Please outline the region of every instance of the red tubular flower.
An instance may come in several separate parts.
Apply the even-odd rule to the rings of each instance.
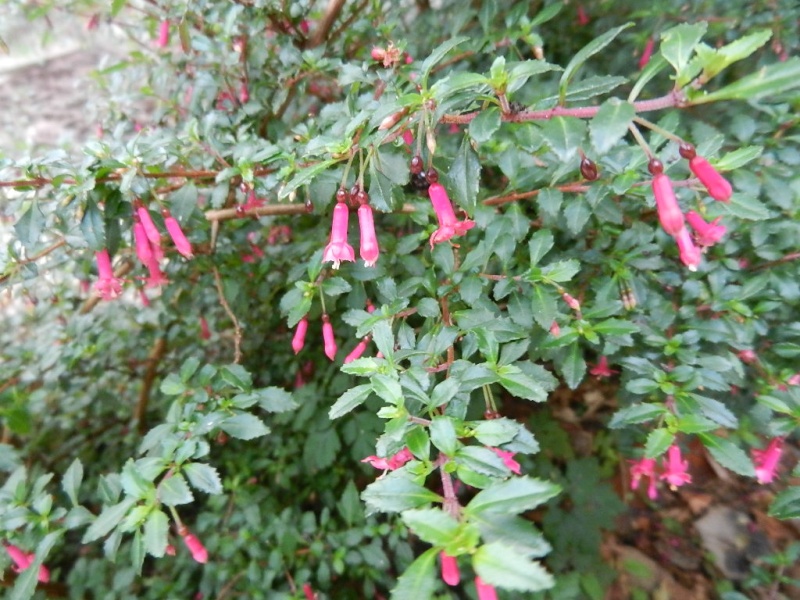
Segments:
[[[239,99],[242,104],[246,104],[249,100],[250,96],[249,95],[249,91],[248,86],[246,82],[242,82],[240,87],[239,94]]]
[[[724,202],[729,202],[732,194],[732,186],[706,159],[700,156],[695,156],[689,160],[689,165],[692,172],[701,182],[708,192],[710,196],[716,200]]]
[[[147,265],[152,257],[152,251],[151,246],[146,234],[145,229],[138,215],[134,214],[133,232],[136,254],[142,264]]]
[[[183,537],[184,542],[192,557],[197,562],[203,564],[207,563],[208,559],[208,552],[199,539],[194,535],[187,532]]]
[[[347,206],[344,202],[337,202],[333,212],[332,227],[329,242],[325,248],[323,254],[323,262],[333,261],[333,268],[338,269],[341,261],[348,261],[352,262],[355,260],[353,247],[347,243],[347,236],[349,216],[349,210]]]
[[[294,336],[291,343],[294,353],[297,354],[302,350],[304,346],[305,338],[308,327],[308,319],[304,316],[297,324]]]
[[[344,360],[344,364],[348,364],[361,357],[365,351],[369,343],[369,337],[366,337],[361,340],[353,350],[348,354]]]
[[[210,339],[211,333],[207,321],[205,317],[201,316],[199,320],[201,334],[200,335],[201,339],[206,340]]]
[[[152,245],[153,249],[160,248],[161,242],[161,235],[152,218],[147,208],[142,205],[139,205],[136,210],[148,239]]]
[[[448,240],[455,236],[461,236],[476,224],[470,220],[458,221],[455,214],[453,207],[445,189],[440,183],[432,183],[427,190],[438,220],[439,228],[430,236],[430,244],[432,249],[434,244],[443,242]]]
[[[170,283],[161,269],[155,256],[153,256],[147,266],[149,270],[149,276],[145,281],[145,287],[149,288],[158,287]]]
[[[169,43],[170,27],[170,21],[165,19],[159,25],[158,37],[157,42],[157,47],[162,48],[166,47]]]
[[[20,573],[29,568],[34,561],[35,557],[35,553],[27,553],[20,548],[12,544],[5,544],[5,549],[9,556],[15,564],[13,568],[15,572]],[[39,567],[37,577],[38,581],[45,583],[49,582],[50,578],[49,569],[43,565]]]
[[[408,448],[404,448],[404,449],[389,457],[380,457],[373,455],[361,460],[361,462],[365,462],[368,463],[375,468],[385,470],[395,470],[401,467],[413,458],[413,455]]]
[[[170,213],[166,208],[161,212],[165,220],[165,225],[169,234],[173,241],[178,252],[187,258],[193,258],[193,253],[192,248],[190,243],[183,232],[178,222]]]
[[[610,377],[615,374],[619,374],[619,371],[611,369],[609,366],[607,357],[603,355],[599,359],[597,364],[592,367],[589,371],[590,374],[593,375],[599,379],[606,377]]]
[[[648,497],[652,500],[656,499],[657,495],[656,480],[656,459],[651,459],[643,458],[638,461],[631,461],[631,490],[635,491],[639,486],[640,482],[643,477],[647,477],[650,479],[648,487]]]
[[[649,62],[651,58],[654,51],[655,45],[655,41],[653,37],[649,37],[647,41],[639,61],[638,65],[640,70],[644,68]]]
[[[676,236],[684,227],[684,218],[674,192],[671,180],[664,173],[660,173],[654,176],[652,183],[652,188],[654,193],[659,220],[665,232],[672,236]]]
[[[365,266],[369,267],[374,266],[379,256],[379,249],[374,225],[373,210],[369,204],[362,204],[358,209],[358,214],[360,234],[360,246],[359,250],[361,258],[365,261]]]
[[[333,362],[337,351],[337,347],[334,336],[332,325],[327,314],[323,314],[322,317],[323,322],[322,329],[324,345],[324,351],[327,357]]]
[[[694,243],[688,230],[684,226],[675,237],[679,250],[680,258],[684,265],[691,271],[696,271],[701,261],[702,256],[700,250]]]
[[[777,437],[772,439],[765,450],[752,449],[751,453],[755,468],[756,477],[759,483],[764,484],[770,483],[774,480],[775,472],[779,464],[782,452],[783,438]]]
[[[508,451],[493,447],[489,447],[490,450],[494,452],[497,456],[501,458],[505,466],[513,473],[519,475],[521,474],[521,465],[513,458],[515,454],[513,451]]]
[[[475,576],[475,583],[476,589],[478,596],[478,600],[497,600],[497,596],[495,588],[491,585],[486,583],[478,576]]]
[[[99,277],[98,281],[94,283],[94,290],[103,300],[113,300],[121,295],[122,289],[121,284],[121,280],[115,277],[113,271],[110,258],[107,249],[96,252],[96,257],[98,269]]]
[[[706,222],[696,211],[689,211],[686,215],[686,219],[696,234],[695,238],[697,245],[705,247],[711,246],[720,241],[726,232],[726,226],[718,224],[722,217],[719,217],[710,223]]]
[[[458,585],[460,582],[460,574],[456,557],[451,556],[443,551],[440,553],[441,569],[441,575],[443,580],[447,585],[454,586]]]
[[[672,489],[674,489],[692,481],[691,475],[688,472],[688,461],[682,460],[680,448],[674,444],[667,450],[667,459],[662,463],[665,471],[659,478],[666,480]]]

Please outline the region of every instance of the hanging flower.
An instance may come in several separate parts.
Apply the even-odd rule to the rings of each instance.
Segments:
[[[665,232],[672,236],[677,235],[684,226],[684,218],[674,192],[671,180],[664,173],[657,173],[652,180],[652,188],[654,193],[659,220]]]
[[[98,281],[94,283],[94,289],[98,296],[105,300],[111,300],[115,299],[121,295],[122,289],[121,285],[122,280],[115,277],[113,271],[110,258],[107,249],[96,252],[96,257],[98,269],[99,277]]]
[[[657,481],[656,470],[656,459],[643,458],[637,461],[631,461],[631,490],[634,491],[639,487],[640,482],[643,477],[649,478],[648,492],[648,496],[651,500],[655,500],[657,496],[656,479]]]
[[[158,287],[170,283],[166,276],[160,268],[159,264],[155,256],[153,256],[147,266],[149,271],[149,277],[145,279],[145,287],[150,288]]]
[[[460,574],[456,557],[448,555],[445,551],[440,552],[441,570],[442,579],[447,585],[454,586],[458,585],[460,582]]]
[[[377,469],[388,470],[392,471],[398,469],[413,458],[411,451],[407,448],[404,449],[389,457],[384,458],[373,455],[361,460],[361,462],[365,462]]]
[[[193,253],[191,245],[181,228],[178,222],[170,213],[167,209],[163,209],[162,214],[165,220],[165,226],[176,248],[180,254],[189,259],[193,257]]]
[[[751,449],[751,455],[755,466],[755,470],[757,481],[762,484],[767,484],[772,482],[781,457],[782,451],[783,439],[779,437],[771,439],[766,449],[762,450],[756,449]]]
[[[700,250],[694,243],[688,230],[684,226],[675,237],[679,250],[679,256],[684,265],[692,272],[696,271],[702,259],[702,255]]]
[[[664,470],[660,478],[666,480],[673,490],[692,481],[691,475],[688,472],[688,461],[682,460],[680,447],[674,444],[669,447],[667,453],[667,457],[663,464]]]
[[[355,260],[353,247],[347,243],[347,236],[349,216],[349,210],[347,206],[344,202],[337,202],[334,208],[333,214],[332,225],[329,242],[325,248],[323,254],[323,262],[333,261],[333,268],[338,269],[341,261],[347,261],[352,262]]]
[[[724,202],[729,202],[732,195],[732,186],[706,159],[700,156],[696,156],[689,160],[690,169],[707,190],[710,196],[716,200]]]
[[[706,247],[716,244],[726,234],[726,226],[718,224],[722,217],[718,217],[710,223],[705,221],[696,211],[689,211],[686,215],[686,219],[696,234],[695,241],[699,246]]]
[[[365,261],[365,266],[369,267],[374,266],[379,256],[379,249],[374,224],[373,209],[369,204],[364,203],[359,206],[357,213],[358,215],[360,234],[360,245],[359,250],[361,258]]]
[[[324,345],[324,351],[327,357],[332,361],[334,360],[337,350],[337,346],[335,341],[333,328],[331,323],[327,314],[322,314],[322,320],[323,322],[322,329]]]
[[[200,540],[193,534],[184,529],[184,533],[182,535],[184,542],[192,557],[197,562],[203,564],[207,563],[208,559],[208,552]]]
[[[640,70],[644,69],[644,68],[649,62],[651,58],[654,51],[655,46],[655,42],[654,37],[650,36],[647,41],[644,48],[638,64]]]
[[[521,474],[521,465],[513,458],[515,454],[513,451],[508,451],[493,447],[489,447],[490,450],[494,452],[497,456],[501,458],[505,466],[513,473],[519,475]]]
[[[344,364],[348,364],[356,360],[361,357],[366,350],[370,340],[369,336],[362,339],[356,346],[346,357],[344,360]]]
[[[161,235],[152,218],[147,208],[139,203],[136,210],[147,237],[155,250],[156,247],[160,248],[161,242]]]
[[[29,568],[33,564],[35,557],[35,553],[27,553],[15,545],[6,543],[5,548],[9,556],[15,564],[13,569],[17,574]],[[49,569],[45,566],[41,565],[38,572],[37,578],[39,582],[47,583],[50,579]]]
[[[164,48],[168,45],[169,41],[170,33],[170,21],[166,19],[161,21],[159,25],[158,36],[156,45],[160,48]]]
[[[478,576],[475,576],[475,583],[476,589],[478,596],[478,600],[497,600],[497,596],[495,588],[491,585],[486,583]]]
[[[445,189],[442,185],[437,182],[431,184],[428,189],[429,196],[438,220],[439,228],[430,236],[430,246],[449,240],[453,237],[462,235],[474,226],[474,222],[470,220],[458,221],[455,214],[453,207]]]
[[[138,214],[134,213],[133,233],[136,253],[143,265],[147,265],[152,257],[153,252],[144,227]]]
[[[590,374],[600,379],[614,375],[619,373],[619,371],[611,369],[609,366],[607,357],[603,355],[599,359],[597,364],[592,367],[589,371]]]
[[[303,317],[297,324],[294,336],[291,343],[294,353],[297,354],[303,349],[308,326],[308,321],[307,317]]]

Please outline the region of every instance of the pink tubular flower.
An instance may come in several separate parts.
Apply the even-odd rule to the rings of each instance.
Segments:
[[[308,319],[304,316],[297,324],[294,336],[291,343],[294,353],[297,354],[302,350],[304,346],[305,338],[308,327]]]
[[[323,262],[333,261],[333,268],[338,269],[341,261],[348,261],[352,262],[355,260],[353,247],[347,243],[347,236],[349,216],[349,210],[347,206],[344,202],[337,202],[333,212],[332,227],[329,242],[325,248],[323,254]]]
[[[161,235],[152,218],[147,208],[143,205],[139,205],[136,210],[147,237],[155,250],[156,247],[160,248],[161,240]]]
[[[155,256],[153,256],[147,266],[149,270],[149,276],[145,281],[145,287],[149,288],[158,287],[170,283],[161,269]]]
[[[313,590],[312,586],[307,582],[303,584],[303,590],[306,600],[316,600],[316,595]]]
[[[447,585],[454,586],[458,585],[460,582],[460,574],[456,557],[451,556],[443,551],[440,553],[441,569],[441,575],[443,580]]]
[[[98,269],[99,277],[98,281],[94,283],[94,289],[97,295],[106,300],[111,300],[119,297],[122,291],[121,280],[115,277],[113,271],[110,258],[107,249],[96,252],[96,257]]]
[[[353,350],[346,356],[344,360],[344,364],[348,364],[361,357],[365,351],[369,343],[369,337],[366,337],[361,340]]]
[[[249,100],[250,97],[247,82],[242,82],[239,91],[239,99],[242,104],[246,104]]]
[[[599,379],[606,377],[611,377],[611,376],[619,373],[619,371],[611,369],[609,366],[607,357],[603,355],[599,359],[597,364],[592,367],[589,371],[590,374],[593,375]]]
[[[414,141],[414,137],[413,134],[410,129],[406,129],[405,131],[404,129],[402,136],[404,141],[408,146],[412,146]]]
[[[207,563],[208,559],[208,552],[201,542],[194,534],[186,533],[183,537],[184,542],[192,557],[197,562],[203,564]]]
[[[164,48],[169,44],[170,26],[170,21],[166,19],[159,24],[157,47]]]
[[[694,243],[688,230],[684,226],[675,237],[676,242],[678,246],[680,258],[684,265],[692,272],[696,271],[702,259],[702,255],[700,250]]]
[[[674,192],[671,180],[666,175],[660,173],[654,176],[652,183],[652,187],[655,198],[659,220],[665,232],[672,236],[676,236],[684,227],[684,218]]]
[[[207,321],[205,317],[201,316],[199,320],[200,328],[201,333],[200,334],[201,339],[206,340],[210,339],[211,333]]]
[[[691,483],[691,476],[688,472],[688,461],[682,460],[680,448],[674,444],[667,450],[667,459],[663,462],[664,472],[659,478],[666,480],[673,490],[687,483]]]
[[[445,189],[440,183],[432,183],[427,190],[438,220],[439,228],[430,236],[430,246],[449,240],[453,237],[462,235],[474,226],[474,222],[470,220],[458,221],[455,215],[453,207]]]
[[[5,548],[10,557],[15,564],[13,569],[17,574],[29,568],[34,561],[35,557],[35,553],[27,553],[20,548],[12,544],[6,544]],[[39,569],[37,577],[38,581],[45,583],[49,582],[50,576],[49,570],[46,566],[42,565]]]
[[[170,213],[166,208],[162,212],[167,230],[174,243],[176,248],[180,254],[189,259],[193,257],[193,253],[191,245],[182,230],[178,222]]]
[[[568,293],[562,293],[562,298],[572,310],[576,311],[580,311],[581,307],[580,302]]]
[[[743,362],[747,364],[753,364],[758,361],[758,357],[755,351],[751,349],[743,349],[737,353],[738,358]]]
[[[655,46],[655,41],[653,37],[649,37],[647,41],[639,61],[638,65],[640,70],[644,68],[649,62],[652,56]]]
[[[152,249],[146,234],[145,229],[140,219],[137,214],[134,214],[133,232],[136,254],[142,264],[147,265],[152,257]]]
[[[490,450],[494,452],[497,456],[501,458],[505,466],[513,473],[519,475],[521,474],[521,468],[519,463],[513,459],[515,453],[511,451],[508,451],[493,447],[489,447]]]
[[[333,328],[331,323],[327,314],[322,314],[322,320],[323,322],[322,329],[324,345],[324,351],[327,357],[332,361],[334,360],[337,350],[337,346],[335,341]]]
[[[408,448],[405,448],[390,457],[383,458],[373,455],[361,460],[361,462],[367,462],[376,469],[389,470],[395,470],[401,467],[414,457]]]
[[[578,4],[577,9],[577,21],[580,26],[586,26],[590,21],[590,19],[586,12],[584,7],[582,4]]]
[[[800,385],[800,373],[795,373],[795,374],[789,377],[787,381],[787,384],[792,386],[796,386]]]
[[[689,211],[686,215],[686,219],[692,228],[696,233],[696,241],[699,246],[706,247],[711,246],[720,241],[726,232],[726,226],[718,224],[722,217],[719,217],[710,223],[706,222],[696,211]]]
[[[732,194],[732,186],[706,159],[700,156],[695,156],[689,160],[690,169],[707,190],[710,196],[716,200],[724,202],[729,202]]]
[[[643,477],[648,477],[650,481],[648,487],[648,496],[651,500],[655,500],[657,496],[656,479],[657,481],[656,470],[656,459],[643,458],[637,461],[631,461],[631,490],[634,491],[639,487],[640,482]]]
[[[783,438],[777,437],[771,440],[765,450],[753,449],[751,451],[752,458],[755,466],[755,470],[757,481],[762,484],[772,483],[779,463],[782,452]]]
[[[491,585],[486,583],[478,576],[475,576],[475,583],[476,589],[478,596],[478,600],[497,600],[497,596],[495,588]]]
[[[551,334],[555,337],[559,336],[561,332],[559,324],[554,320],[551,325],[549,330]]]
[[[365,266],[369,267],[374,266],[379,256],[379,249],[374,225],[373,210],[369,204],[362,204],[358,209],[358,214],[360,234],[360,245],[359,250],[361,258],[365,261]]]

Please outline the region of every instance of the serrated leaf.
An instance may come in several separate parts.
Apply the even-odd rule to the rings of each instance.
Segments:
[[[519,367],[512,365],[505,365],[497,370],[499,383],[514,396],[538,402],[544,402],[547,398],[547,394],[543,387],[534,379],[522,371]]]
[[[402,471],[395,471],[372,483],[362,492],[361,496],[368,508],[368,515],[378,512],[400,512],[433,502],[438,502],[442,500],[440,496],[422,486],[415,483]]]
[[[135,505],[136,500],[132,498],[127,498],[117,504],[104,508],[98,516],[89,527],[85,533],[81,541],[82,544],[87,544],[103,537],[119,524],[130,508]]]
[[[180,395],[187,389],[185,383],[181,379],[179,375],[175,373],[169,373],[165,379],[161,382],[160,389],[161,393],[168,395]]]
[[[566,98],[567,89],[570,82],[580,68],[588,59],[602,50],[613,41],[616,36],[625,29],[634,25],[631,23],[627,23],[623,25],[608,31],[590,42],[575,54],[565,69],[559,82],[559,104],[563,105]]]
[[[299,170],[284,186],[279,189],[278,198],[282,200],[289,196],[298,188],[309,183],[321,173],[331,167],[337,161],[331,160],[326,160],[321,162]]]
[[[763,146],[746,146],[728,153],[714,163],[717,170],[722,171],[732,171],[739,168],[760,157],[763,151]]]
[[[45,218],[36,201],[33,201],[14,226],[17,237],[24,246],[28,249],[34,248],[38,241],[45,224]]]
[[[734,193],[729,202],[725,203],[719,203],[720,207],[715,205],[716,209],[723,214],[728,214],[740,219],[755,221],[765,220],[771,217],[770,209],[761,201],[753,197],[744,194]]]
[[[378,351],[382,353],[384,357],[390,360],[394,354],[394,349],[395,339],[390,322],[386,320],[380,320],[372,328],[371,332]]]
[[[769,508],[769,515],[779,519],[795,519],[800,518],[800,487],[793,486],[778,493]]]
[[[267,412],[280,413],[295,409],[297,406],[292,394],[281,388],[273,386],[259,389],[254,392],[258,397],[258,404],[261,409]]]
[[[580,263],[575,259],[569,259],[552,263],[542,268],[541,273],[543,278],[553,282],[562,283],[571,281],[576,274],[580,271]]]
[[[633,105],[615,98],[611,98],[603,103],[589,125],[591,142],[599,154],[604,154],[628,133],[628,128],[636,113]]]
[[[670,29],[661,34],[660,53],[673,67],[679,76],[688,63],[697,44],[701,40],[707,29],[707,23],[702,21],[694,24],[684,23]]]
[[[227,419],[220,424],[220,428],[234,438],[245,440],[249,440],[269,434],[271,430],[257,417],[249,413],[240,413]]]
[[[743,100],[758,99],[765,96],[783,93],[800,87],[800,58],[795,57],[783,62],[775,63],[760,69],[756,72],[742,78],[735,82],[716,91],[690,98],[693,105],[725,100]]]
[[[530,267],[536,266],[541,259],[547,254],[554,244],[554,238],[552,232],[546,229],[543,229],[536,232],[532,235],[528,245],[529,249]],[[553,190],[542,190],[545,191],[555,191]]]
[[[455,426],[451,417],[443,416],[435,416],[431,422],[429,429],[430,440],[433,445],[446,455],[451,456],[455,454],[460,444],[457,440]]]
[[[576,196],[569,200],[564,210],[564,214],[569,231],[576,236],[581,232],[591,216],[591,209],[587,202],[582,197]]]
[[[551,588],[555,583],[551,574],[546,571],[538,561],[532,561],[514,547],[498,542],[494,542],[480,546],[473,556],[473,566],[476,572],[484,582],[505,589],[535,592]]]
[[[429,509],[417,509],[404,511],[401,516],[402,520],[409,529],[422,540],[434,546],[444,546],[451,542],[459,530],[459,522],[450,515],[439,508],[431,508]]]
[[[37,546],[34,558],[28,567],[20,573],[9,596],[9,600],[28,600],[33,597],[36,587],[40,568],[50,553],[55,544],[58,540],[63,535],[63,531],[54,531],[44,536]]]
[[[74,506],[78,506],[78,493],[83,477],[83,466],[80,460],[76,458],[64,474],[62,478],[62,488],[67,495]]]
[[[81,220],[80,227],[84,237],[90,249],[94,251],[99,251],[106,247],[105,230],[105,225],[102,213],[94,201],[88,202]]]
[[[160,558],[164,556],[168,543],[169,521],[167,515],[160,510],[153,510],[148,517],[144,525],[144,537],[143,539],[145,551],[152,556]]]
[[[586,364],[579,345],[576,341],[569,348],[560,369],[565,381],[570,389],[577,389],[584,377],[586,372]]]
[[[586,123],[581,119],[574,117],[554,117],[542,125],[541,130],[547,144],[556,155],[560,161],[566,163],[573,159],[576,154],[578,149],[583,143],[586,133]]]
[[[487,446],[497,447],[510,441],[516,436],[520,429],[520,425],[515,421],[504,417],[497,419],[479,421],[474,428],[475,436],[478,441]]]
[[[437,549],[431,548],[418,557],[414,561],[397,580],[397,584],[391,591],[391,600],[419,600],[432,598],[437,586],[435,564],[438,553]]]
[[[673,444],[675,437],[671,432],[664,428],[660,428],[650,432],[647,438],[645,449],[645,457],[651,459],[658,458],[663,455],[672,444]]]
[[[158,497],[161,502],[168,506],[173,506],[190,503],[195,499],[184,477],[179,473],[174,473],[169,477],[161,481],[158,487]]]
[[[243,391],[249,391],[252,387],[252,376],[245,368],[238,364],[224,365],[220,370],[219,374],[225,382]]]
[[[423,88],[427,87],[427,81],[431,71],[436,64],[443,60],[447,53],[459,45],[469,40],[467,36],[457,36],[447,40],[435,48],[422,64],[421,69],[421,84]]]
[[[330,419],[336,419],[348,413],[365,402],[372,392],[372,384],[362,384],[345,391],[336,401],[329,411],[328,415]]]
[[[480,112],[478,116],[470,122],[469,127],[470,136],[478,143],[482,143],[490,140],[495,133],[499,128],[501,124],[501,117],[499,109],[493,106]]]
[[[495,484],[479,492],[464,509],[467,514],[478,514],[486,512],[513,515],[535,508],[561,492],[560,486],[548,481],[523,476],[509,479]]]
[[[660,404],[645,404],[637,403],[620,410],[615,413],[609,424],[609,428],[614,429],[620,428],[628,425],[641,423],[649,421],[663,415],[666,410],[664,406]]]
[[[199,463],[190,463],[182,465],[182,471],[188,479],[190,484],[196,489],[213,495],[220,494],[224,491],[221,480],[215,468],[207,464]]]
[[[393,185],[391,180],[377,169],[375,161],[372,161],[370,165],[370,184],[368,192],[370,199],[370,203],[374,209],[383,212],[390,212],[398,208],[393,199]]]
[[[541,283],[540,285],[534,285],[531,296],[531,309],[533,317],[539,325],[545,330],[549,330],[558,312],[556,299],[552,291]]]
[[[731,441],[721,437],[705,433],[700,433],[699,437],[705,446],[717,462],[724,467],[740,475],[751,477],[755,477],[755,471],[751,460],[743,450]]]
[[[473,149],[468,136],[464,136],[454,161],[446,177],[448,189],[457,205],[471,213],[476,206],[479,187],[481,166],[477,155]]]
[[[466,446],[459,449],[455,456],[457,465],[467,468],[474,472],[491,477],[505,477],[509,475],[509,470],[502,459],[495,453],[489,449],[481,446]]]

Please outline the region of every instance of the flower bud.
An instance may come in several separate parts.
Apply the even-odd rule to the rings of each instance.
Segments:
[[[732,186],[706,159],[700,156],[696,156],[689,161],[690,169],[701,182],[707,190],[710,196],[716,200],[724,202],[729,202],[732,194]]]
[[[598,176],[598,169],[596,163],[587,157],[582,157],[580,164],[580,171],[582,175],[585,179],[589,181],[593,181],[597,180]]]
[[[162,213],[165,219],[165,226],[178,252],[188,259],[193,257],[192,247],[182,230],[177,220],[170,214],[168,210],[164,209]]]
[[[454,586],[458,585],[460,582],[460,574],[456,557],[451,556],[443,551],[440,553],[441,569],[441,575],[443,580],[447,585]]]
[[[367,267],[374,266],[379,256],[379,250],[374,223],[373,210],[371,206],[365,203],[358,208],[358,215],[360,234],[360,241],[359,252]]]
[[[207,563],[208,559],[208,552],[199,539],[195,535],[188,533],[183,536],[184,543],[195,561],[202,564]]]
[[[169,41],[170,31],[170,21],[165,19],[159,24],[158,37],[156,45],[160,48],[164,48],[168,45]]]
[[[327,357],[332,361],[334,361],[337,350],[337,346],[335,341],[334,332],[328,316],[327,314],[323,314],[322,317],[323,322],[322,329],[324,345],[324,351]]]
[[[652,184],[652,188],[654,193],[659,220],[663,228],[669,235],[676,236],[684,227],[684,218],[674,192],[670,179],[662,173],[657,173],[653,179]]]
[[[475,583],[476,589],[478,596],[478,600],[497,600],[497,596],[495,588],[491,585],[486,583],[478,576],[475,576]]]
[[[304,346],[305,337],[308,327],[308,322],[307,317],[303,317],[297,324],[294,336],[291,343],[294,353],[297,354],[301,351]]]
[[[653,37],[649,37],[646,43],[639,61],[638,65],[640,70],[644,69],[649,62],[652,56],[655,46],[655,41]]]
[[[680,259],[687,268],[691,271],[696,271],[701,261],[702,256],[700,251],[694,243],[688,230],[684,226],[675,237],[679,250]]]
[[[368,345],[369,341],[369,337],[366,337],[361,340],[353,350],[348,354],[344,360],[344,364],[348,364],[356,360],[362,356],[366,349]]]

